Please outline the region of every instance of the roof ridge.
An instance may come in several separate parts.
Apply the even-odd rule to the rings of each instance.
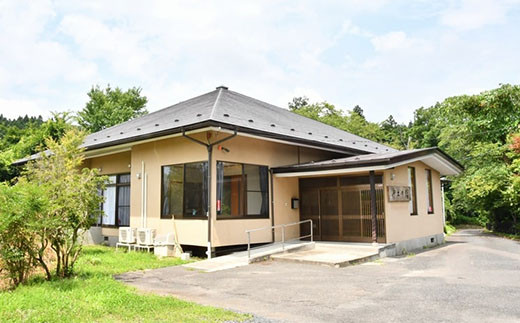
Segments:
[[[225,89],[222,87],[217,87],[218,91],[219,91],[214,103],[212,107],[211,113],[210,114],[209,119],[212,120],[215,113],[216,108],[219,102],[219,100],[221,96],[222,92]]]

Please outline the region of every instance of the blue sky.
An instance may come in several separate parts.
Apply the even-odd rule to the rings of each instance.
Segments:
[[[325,100],[345,110],[359,104],[370,121],[381,121],[391,114],[400,122],[412,120],[415,108],[431,105],[449,96],[475,93],[496,87],[501,83],[520,83],[520,0],[428,1],[386,1],[382,0],[322,1],[0,1],[0,113],[10,117],[27,114],[49,116],[51,111],[80,110],[87,100],[86,94],[93,84],[127,87],[140,86],[149,100],[148,109],[152,111],[212,90],[221,83],[238,92],[284,107],[295,96],[305,95],[315,101]]]

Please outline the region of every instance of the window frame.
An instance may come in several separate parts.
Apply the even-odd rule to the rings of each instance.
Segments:
[[[409,202],[412,204],[412,212],[410,212],[411,217],[412,216],[417,216],[418,214],[417,201],[417,194],[416,175],[416,171],[415,167],[411,166],[408,166],[408,180],[410,185],[411,195],[411,199],[413,199]]]
[[[243,214],[239,216],[225,215],[221,213],[220,215],[217,209],[217,205],[215,204],[216,208],[216,220],[237,220],[260,219],[270,219],[270,185],[269,166],[265,165],[222,160],[216,160],[216,173],[217,181],[216,185],[219,186],[218,179],[218,163],[224,163],[240,165],[242,169],[241,176],[240,174],[242,183],[246,183],[245,166],[249,166],[264,167],[267,169],[266,186],[266,190],[265,194],[267,199],[267,210],[265,215],[261,214],[257,214],[251,215]],[[242,197],[239,207],[244,213],[247,208],[247,192],[258,192],[262,193],[262,191],[250,190],[247,189],[247,185],[243,185],[243,187],[240,192]],[[218,195],[217,195],[215,203],[217,203],[218,203]],[[218,192],[217,186],[216,191]]]
[[[116,176],[116,180],[114,184],[109,183],[105,184],[105,188],[108,187],[116,187],[115,206],[115,213],[114,220],[115,224],[103,224],[103,218],[104,212],[103,210],[105,202],[103,201],[100,205],[100,209],[102,212],[99,219],[100,223],[96,225],[104,228],[113,228],[126,227],[130,227],[130,211],[129,214],[129,225],[119,225],[119,187],[126,186],[131,187],[131,173],[117,173],[113,174],[105,174],[101,175],[109,177],[112,176]],[[130,175],[130,181],[127,183],[119,183],[119,178],[124,175]],[[130,194],[130,202],[128,206],[129,210],[131,207],[131,192]],[[102,190],[100,194],[104,197],[104,190]]]
[[[172,220],[174,215],[176,220],[195,220],[208,219],[207,215],[208,207],[207,203],[203,204],[204,215],[196,216],[185,217],[185,189],[186,177],[185,164],[197,164],[201,163],[206,165],[207,169],[205,174],[206,178],[205,181],[208,182],[209,173],[208,163],[206,159],[201,161],[197,161],[181,163],[173,164],[161,165],[161,180],[160,184],[161,188],[160,192],[161,196],[160,201],[160,220]],[[165,215],[163,213],[164,191],[164,186],[163,188],[164,180],[164,173],[163,169],[166,167],[179,166],[182,165],[183,169],[183,178],[182,183],[183,187],[182,194],[182,214],[179,216],[172,213]],[[211,187],[206,187],[206,195]]]
[[[426,191],[427,197],[427,213],[430,214],[434,214],[435,212],[433,194],[433,186],[432,173],[431,169],[425,169],[426,177],[426,183],[427,193]]]

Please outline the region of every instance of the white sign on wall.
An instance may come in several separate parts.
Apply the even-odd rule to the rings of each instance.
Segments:
[[[388,198],[389,202],[407,202],[411,200],[411,190],[409,186],[387,186],[388,188]]]

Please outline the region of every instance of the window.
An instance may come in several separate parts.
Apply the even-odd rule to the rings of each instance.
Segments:
[[[432,214],[434,213],[433,202],[433,198],[432,179],[432,174],[430,169],[426,169],[426,175],[427,195],[427,210],[428,214]]]
[[[207,199],[208,193],[207,176],[207,162],[192,163],[164,166],[162,168],[161,212],[161,219],[171,219],[173,214],[176,219],[205,218],[207,210]]]
[[[105,226],[129,226],[130,218],[130,174],[120,174],[118,175],[110,175],[107,182],[104,190],[100,192],[105,198],[105,200],[101,205],[101,207],[103,214],[98,224]]]
[[[409,184],[411,191],[411,195],[409,205],[409,210],[411,215],[417,215],[417,209],[416,188],[416,179],[415,168],[413,167],[408,167],[408,178]]]
[[[262,166],[225,162],[217,162],[217,218],[221,219],[248,218],[269,218],[268,205],[268,170],[267,166]]]

